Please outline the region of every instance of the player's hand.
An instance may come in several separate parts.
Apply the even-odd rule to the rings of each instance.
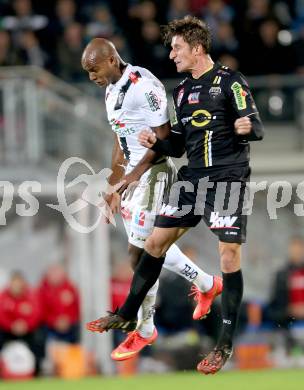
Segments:
[[[115,214],[119,214],[120,212],[121,196],[116,192],[112,194],[112,199],[110,203],[110,208],[112,213]]]
[[[156,142],[157,138],[154,132],[152,132],[147,130],[143,130],[139,133],[138,138],[138,140],[141,145],[147,148],[151,148]]]
[[[235,133],[239,135],[246,135],[250,133],[252,128],[252,123],[250,118],[246,116],[244,117],[239,118],[234,122]]]
[[[134,190],[138,184],[140,179],[140,175],[136,172],[135,171],[131,171],[129,174],[125,175],[124,180],[124,184],[119,188],[118,193],[121,195],[125,191],[124,198],[131,192],[129,191],[134,191]]]

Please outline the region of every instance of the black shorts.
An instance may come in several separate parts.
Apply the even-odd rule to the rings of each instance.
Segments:
[[[222,167],[206,168],[191,168],[184,166],[178,171],[178,180],[172,187],[169,195],[164,201],[159,215],[157,215],[154,226],[166,228],[173,227],[195,227],[202,218],[210,230],[217,235],[220,241],[235,243],[244,243],[246,240],[246,234],[247,216],[242,213],[244,202],[248,195],[246,185],[250,177],[250,168],[247,164],[243,166]]]

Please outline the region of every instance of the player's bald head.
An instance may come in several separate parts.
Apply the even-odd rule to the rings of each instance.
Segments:
[[[115,47],[113,43],[106,39],[102,38],[95,38],[89,42],[84,51],[82,57],[82,64],[83,68],[87,68],[88,66],[92,66],[98,62],[102,62],[111,57],[115,57],[119,59],[119,56]]]

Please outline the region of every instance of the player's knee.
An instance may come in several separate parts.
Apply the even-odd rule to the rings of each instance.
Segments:
[[[135,247],[130,245],[128,249],[128,255],[130,264],[132,269],[134,270],[136,266],[137,265],[143,250],[143,249]]]
[[[221,265],[222,271],[225,273],[229,273],[237,271],[240,267],[240,246],[237,244],[227,244],[225,245],[221,245],[220,249]]]
[[[151,255],[157,258],[162,256],[166,251],[166,247],[161,243],[152,235],[146,240],[145,245],[145,250]]]

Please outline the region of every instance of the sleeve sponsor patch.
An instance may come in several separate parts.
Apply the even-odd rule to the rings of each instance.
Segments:
[[[237,82],[234,82],[231,87],[232,91],[233,91],[234,97],[237,107],[239,110],[243,110],[246,109],[247,106],[246,101],[247,92],[243,89],[241,84]]]
[[[160,100],[156,94],[151,90],[149,93],[145,93],[145,96],[149,104],[149,106],[152,112],[154,112],[160,109]]]

